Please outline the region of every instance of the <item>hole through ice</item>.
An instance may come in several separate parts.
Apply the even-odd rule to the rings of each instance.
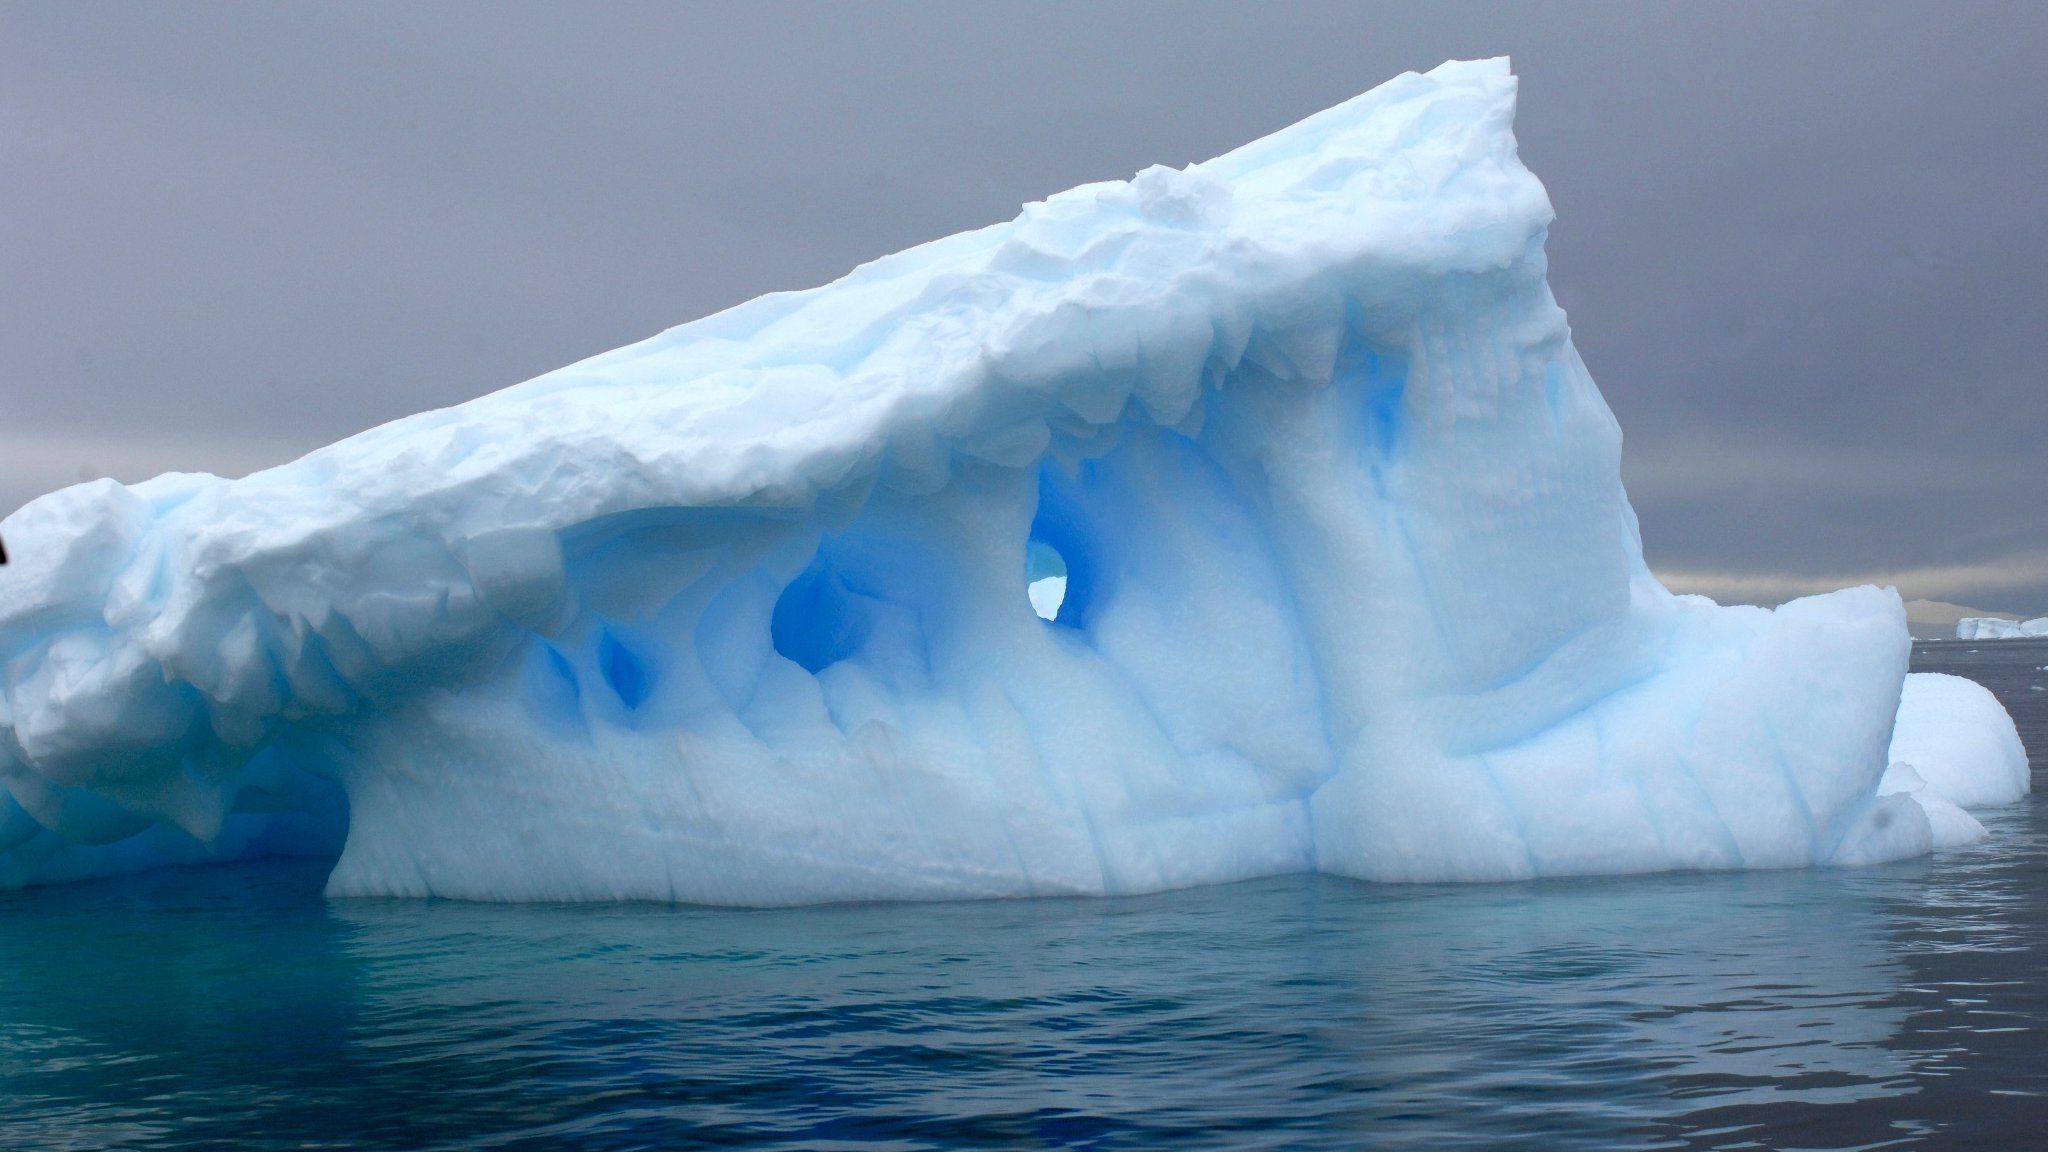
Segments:
[[[1033,540],[1027,546],[1026,571],[1027,594],[1034,612],[1043,620],[1054,621],[1065,598],[1067,586],[1067,566],[1059,551],[1043,541]]]
[[[1040,468],[1038,482],[1038,506],[1027,537],[1025,580],[1032,605],[1039,617],[1064,627],[1085,630],[1092,605],[1097,602],[1104,577],[1096,535],[1100,532],[1099,509],[1089,510],[1099,502],[1100,493],[1090,491],[1098,482],[1098,461],[1086,461],[1071,475],[1049,464]]]

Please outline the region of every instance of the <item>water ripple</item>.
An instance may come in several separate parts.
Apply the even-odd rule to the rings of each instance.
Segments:
[[[2044,1114],[2048,1063],[2039,1061],[2048,939],[2048,805],[2024,805],[1990,817],[1991,841],[1933,859],[1859,871],[1605,879],[1475,887],[1381,887],[1301,877],[1146,898],[744,912],[646,907],[503,908],[432,902],[322,901],[319,869],[293,865],[198,871],[0,897],[0,1146],[61,1149],[1044,1148],[1907,1148],[2027,1146]],[[1984,678],[2013,706],[2031,748],[2048,750],[2048,703],[2025,692],[2048,646],[2016,644],[1969,653],[1933,645],[1915,659]]]

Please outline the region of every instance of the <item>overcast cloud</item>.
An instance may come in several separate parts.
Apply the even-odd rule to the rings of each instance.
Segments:
[[[1460,57],[1512,54],[1523,83],[1522,152],[1557,204],[1551,280],[1628,438],[1625,471],[1654,565],[1681,586],[1766,601],[1855,580],[1897,581],[1906,594],[2048,614],[2048,210],[2048,7],[2036,5],[1131,5],[1127,6],[443,4],[0,5],[0,511],[85,476],[137,479],[172,467],[240,474],[390,418],[471,397],[771,290],[811,286],[908,244],[1013,216],[1021,204],[1080,182],[1207,158],[1406,71]]]

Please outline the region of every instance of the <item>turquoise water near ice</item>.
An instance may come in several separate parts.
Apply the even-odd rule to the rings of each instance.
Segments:
[[[1868,870],[1665,876],[1464,887],[1387,887],[1305,876],[1139,898],[736,911],[648,906],[507,907],[435,902],[323,900],[321,867],[287,863],[183,871],[0,896],[0,1149],[1149,1148],[2025,1148],[2041,1140],[2048,1096],[2048,800],[1995,813],[1985,845]],[[1991,684],[2014,712],[2041,770],[2048,722],[2048,643],[1923,644],[1915,668],[1963,672]]]

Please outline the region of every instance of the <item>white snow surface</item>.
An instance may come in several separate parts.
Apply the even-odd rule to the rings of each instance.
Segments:
[[[2048,616],[2021,621],[1996,617],[1964,617],[1957,623],[1956,638],[1963,640],[2029,639],[2048,637]]]
[[[1888,754],[1892,766],[1878,790],[1882,793],[1915,788],[1895,788],[1892,774],[1909,765],[1926,791],[1960,807],[1974,808],[2007,805],[2026,795],[2031,787],[2027,753],[2010,717],[1987,688],[1966,678],[1943,674],[1908,674]]]
[[[1303,870],[1412,881],[1869,862],[1928,851],[1952,766],[1970,764],[1995,702],[1908,709],[1912,780],[1880,797],[1909,648],[1898,596],[1869,586],[1760,610],[1671,595],[1649,574],[1619,477],[1621,437],[1544,282],[1548,197],[1515,155],[1515,79],[1501,59],[1413,73],[1215,160],[1077,188],[1026,207],[1018,219],[890,256],[816,291],[773,295],[457,407],[400,420],[240,481],[193,474],[81,485],[36,500],[0,526],[17,561],[0,578],[0,884],[26,884],[191,859],[342,849],[330,891],[522,900],[642,898],[733,904],[1143,891]],[[1055,621],[1034,613],[1024,556],[1033,540],[1058,551],[1067,575]]]

